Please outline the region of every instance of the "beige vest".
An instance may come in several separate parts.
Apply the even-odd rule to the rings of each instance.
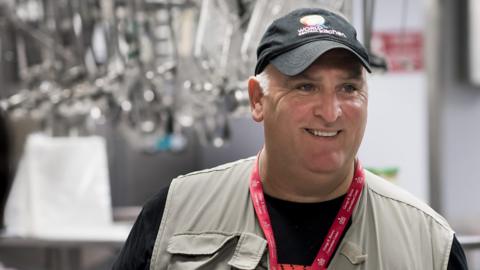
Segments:
[[[150,270],[203,269],[207,270],[240,269],[268,269],[268,251],[267,244],[256,218],[249,194],[249,180],[255,158],[249,158],[207,170],[192,173],[175,179],[170,186],[164,212],[151,259]],[[366,171],[366,183],[358,204],[353,213],[352,222],[330,264],[328,269],[366,269],[370,270],[447,269],[448,261],[454,233],[445,220],[428,206],[407,193],[384,180]]]

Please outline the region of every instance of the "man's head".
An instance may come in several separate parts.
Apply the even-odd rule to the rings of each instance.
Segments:
[[[357,40],[355,30],[343,17],[322,9],[301,9],[293,12],[273,22],[262,38],[257,53],[258,59],[254,76],[249,81],[249,92],[253,117],[256,122],[264,121],[265,147],[270,159],[278,158],[279,165],[294,168],[292,174],[333,173],[350,169],[362,139],[366,123],[368,96],[365,75],[366,70],[370,71],[367,52]]]

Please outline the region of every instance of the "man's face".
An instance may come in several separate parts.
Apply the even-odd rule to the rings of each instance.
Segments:
[[[282,165],[315,173],[328,173],[350,168],[361,142],[366,124],[368,96],[364,69],[358,60],[349,52],[342,49],[335,49],[324,54],[320,57],[306,70],[301,74],[291,77],[284,75],[272,66],[267,67],[270,81],[267,94],[259,95],[258,104],[253,106],[253,118],[257,121],[264,121],[265,146],[270,159],[277,159]]]

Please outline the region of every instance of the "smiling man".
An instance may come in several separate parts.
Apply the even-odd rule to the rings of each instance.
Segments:
[[[261,173],[265,191],[271,195],[289,200],[304,202],[329,200],[344,194],[347,190],[354,171],[354,159],[361,142],[366,124],[368,95],[364,68],[352,53],[344,49],[333,49],[324,53],[303,72],[293,76],[284,75],[273,65],[267,66],[264,74],[269,82],[266,95],[256,79],[252,78],[249,83],[250,97],[252,104],[254,121],[264,122],[265,132],[265,148],[259,157],[263,169]]]
[[[356,156],[363,137],[367,119],[368,93],[366,74],[370,69],[368,54],[356,37],[356,31],[343,17],[322,9],[298,9],[280,18],[269,26],[258,47],[255,74],[247,81],[253,120],[263,124],[265,144],[257,156],[173,179],[171,186],[145,205],[115,265],[114,269],[331,269],[467,269],[464,253],[448,223],[429,207],[408,193],[363,169]]]

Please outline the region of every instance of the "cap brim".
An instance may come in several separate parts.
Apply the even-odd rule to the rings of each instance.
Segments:
[[[293,49],[278,56],[269,61],[274,65],[280,72],[288,76],[294,76],[299,74],[309,67],[315,60],[327,51],[338,48],[345,49],[353,53],[360,61],[365,68],[371,73],[371,69],[367,59],[365,59],[349,47],[338,42],[326,40],[317,40]]]

